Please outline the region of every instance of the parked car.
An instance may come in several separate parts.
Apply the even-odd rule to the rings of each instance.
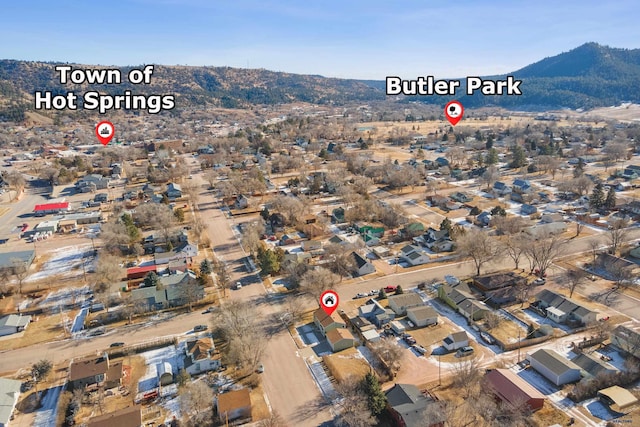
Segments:
[[[542,278],[539,278],[533,281],[533,285],[537,286],[544,285],[546,283],[546,279]]]
[[[23,232],[27,230],[29,226],[27,223],[23,223],[21,227],[21,232]]]
[[[379,290],[372,289],[369,293],[369,296],[377,296],[379,294]]]
[[[260,364],[256,370],[257,373],[263,373],[264,371],[264,365],[262,364]]]
[[[481,338],[487,343],[491,345],[495,344],[496,341],[495,340],[491,335],[483,331],[480,333]]]
[[[404,337],[404,341],[409,345],[414,345],[416,344],[416,340],[411,335],[407,335]]]
[[[357,293],[354,297],[353,299],[364,298],[369,296],[368,294],[364,293]]]
[[[197,325],[193,328],[194,332],[198,332],[205,331],[209,328],[208,327],[207,325]]]
[[[455,357],[459,358],[468,356],[474,353],[474,349],[468,345],[457,350],[456,354],[455,352]]]
[[[111,343],[110,346],[112,348],[121,347],[125,345],[125,343],[123,342],[113,342],[115,343]]]
[[[384,288],[385,293],[386,292],[395,292],[397,288],[397,286],[395,285],[389,285]]]
[[[236,282],[235,286],[234,284],[234,289],[237,290],[242,288],[242,286],[241,282]]]
[[[202,314],[207,314],[212,312],[216,309],[215,308],[214,306],[212,306],[208,307],[205,311],[204,310]]]
[[[419,354],[424,355],[427,353],[427,350],[423,347],[421,345],[415,344],[411,347],[415,350],[419,353]]]

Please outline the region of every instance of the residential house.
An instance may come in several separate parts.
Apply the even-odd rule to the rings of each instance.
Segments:
[[[596,266],[608,272],[612,277],[615,280],[618,275],[622,272],[627,273],[630,277],[637,276],[639,268],[638,264],[617,256],[606,253],[601,253],[597,255]]]
[[[140,427],[143,425],[142,420],[142,413],[140,404],[91,418],[86,427]]]
[[[466,318],[471,321],[475,321],[483,319],[491,310],[484,302],[477,300],[473,298],[467,298],[457,305],[459,313],[463,315]]]
[[[416,246],[412,245],[405,245],[401,250],[399,256],[402,260],[406,262],[412,266],[421,265],[426,263],[430,261],[429,257],[423,250]]]
[[[425,424],[424,414],[431,405],[435,406],[439,409],[439,402],[435,397],[427,392],[421,392],[416,386],[409,384],[396,384],[385,393],[387,404],[387,408],[393,419],[393,425],[397,427],[442,427],[445,419],[432,421],[429,425]],[[443,412],[439,410],[429,411],[435,414]]]
[[[526,228],[522,231],[526,236],[536,240],[547,237],[557,235],[564,233],[567,229],[567,224],[564,222],[553,222],[547,223],[537,224]]]
[[[449,196],[453,201],[458,202],[463,204],[466,203],[473,201],[473,197],[471,197],[465,193],[461,192],[454,192]]]
[[[365,258],[360,255],[355,251],[350,254],[354,262],[353,268],[355,276],[366,276],[364,275],[375,273],[376,269],[374,265]]]
[[[417,293],[411,292],[406,293],[388,296],[388,304],[389,308],[393,310],[398,316],[403,316],[407,314],[407,309],[424,305],[422,298]]]
[[[475,277],[473,282],[473,286],[482,292],[485,302],[490,306],[496,308],[513,303],[518,299],[518,289],[527,284],[527,279],[513,272],[498,272]]]
[[[599,390],[597,394],[601,402],[608,406],[613,412],[620,413],[627,413],[631,411],[629,409],[638,403],[638,399],[628,390],[616,385]]]
[[[538,211],[537,207],[533,205],[524,203],[526,204],[521,205],[520,211],[522,215],[532,215],[537,213]]]
[[[463,301],[468,298],[475,299],[468,286],[465,282],[458,281],[457,283],[445,283],[441,284],[438,288],[438,298],[442,300],[450,306],[455,309],[457,309],[459,304]]]
[[[548,289],[544,289],[536,295],[536,300],[533,304],[534,307],[547,313],[547,317],[558,323],[577,323],[587,325],[596,322],[597,318],[597,312],[593,311],[574,301],[562,295]]]
[[[491,391],[499,400],[517,407],[526,403],[530,411],[537,411],[543,407],[545,398],[543,394],[515,373],[508,369],[489,369],[484,377],[486,383]]]
[[[216,408],[218,416],[221,420],[230,421],[241,419],[251,419],[251,402],[249,389],[243,388],[244,389],[228,391],[217,396],[216,401]]]
[[[454,245],[448,230],[436,230],[430,226],[426,232],[423,236],[424,244],[425,246],[434,252],[449,252],[453,250]]]
[[[183,274],[175,274],[159,277],[161,286],[143,287],[131,290],[131,298],[134,302],[144,306],[148,310],[152,310],[183,305],[202,299],[204,296],[204,288],[196,281],[195,276],[190,272]]]
[[[475,217],[475,224],[481,227],[486,227],[490,225],[492,217],[491,213],[486,211],[484,211]]]
[[[84,193],[89,192],[94,192],[100,190],[107,189],[109,186],[111,181],[110,178],[97,174],[88,174],[82,178],[77,181],[76,186],[77,190]]]
[[[515,179],[512,185],[512,192],[514,192],[520,194],[525,194],[530,192],[532,188],[530,182],[527,180],[519,179]]]
[[[626,353],[630,354],[640,359],[640,324],[634,321],[630,321],[619,325],[612,331],[610,337],[611,343]]]
[[[546,224],[553,223],[557,222],[560,223],[564,221],[564,219],[563,214],[555,212],[557,213],[550,213],[544,214],[542,215],[540,220],[541,222]]]
[[[212,339],[208,337],[202,337],[204,338],[193,339],[186,342],[184,362],[185,370],[192,376],[205,372],[219,369],[221,365],[221,358],[220,353],[216,351]]]
[[[348,329],[344,328],[336,328],[327,332],[326,335],[327,340],[333,352],[338,352],[343,350],[354,346],[355,340],[352,334]]]
[[[423,327],[431,325],[438,325],[438,314],[436,310],[430,306],[424,305],[410,308],[409,307],[406,311],[408,319],[417,327]]]
[[[572,362],[579,366],[582,370],[581,375],[584,377],[594,377],[600,374],[614,374],[618,372],[618,369],[614,366],[588,353],[580,353],[571,359]]]
[[[374,299],[369,299],[366,303],[358,308],[359,316],[364,318],[376,325],[378,328],[382,328],[385,325],[392,321],[395,317],[394,311],[390,309],[386,309],[381,306],[379,302]]]
[[[168,184],[167,185],[166,194],[168,199],[172,201],[173,201],[182,197],[183,193],[183,192],[180,185],[175,183],[170,183]]]
[[[553,350],[549,349],[539,349],[526,357],[532,368],[542,375],[557,386],[579,381],[581,377],[580,367],[562,356]]]
[[[439,157],[435,159],[435,163],[439,166],[437,167],[442,167],[449,166],[449,162],[446,158],[442,157]]]
[[[328,315],[323,309],[319,309],[314,312],[314,322],[324,337],[328,332],[334,329],[341,328],[346,328],[346,324],[342,318],[340,317],[338,313],[334,311],[331,315]]]
[[[238,210],[246,209],[249,205],[249,200],[245,195],[241,194],[237,196],[234,204],[234,208]]]
[[[400,231],[400,235],[405,238],[412,238],[420,235],[425,232],[424,224],[420,222],[411,222],[403,227]]]
[[[454,351],[466,346],[469,346],[469,339],[467,334],[464,330],[459,332],[456,332],[451,334],[444,338],[443,343],[444,348],[449,351]]]
[[[21,381],[4,378],[0,378],[0,427],[8,427],[10,422],[13,418],[13,412],[18,402],[21,390],[22,383]]]
[[[622,173],[622,176],[624,179],[631,180],[635,179],[640,178],[640,166],[638,165],[630,165],[626,166]]]
[[[5,336],[24,331],[30,323],[31,319],[31,315],[18,315],[12,314],[0,318],[0,336]]]
[[[76,359],[72,360],[69,370],[69,385],[70,389],[82,389],[89,386],[98,386],[103,385],[107,388],[112,388],[121,385],[121,380],[123,372],[122,362],[114,363],[110,361],[107,352],[96,356],[92,356],[80,359]]]
[[[495,182],[492,189],[495,194],[501,196],[511,193],[511,187],[507,186],[504,182],[498,181],[496,182]]]
[[[303,251],[308,252],[318,251],[322,249],[322,242],[319,240],[306,240],[302,242],[301,243],[301,247]]]

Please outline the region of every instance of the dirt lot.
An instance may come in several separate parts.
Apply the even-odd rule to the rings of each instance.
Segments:
[[[444,338],[452,332],[449,326],[441,322],[437,325],[406,331],[416,339],[417,343],[427,349],[434,345],[441,345]]]
[[[368,363],[355,348],[349,348],[338,353],[329,355],[323,357],[323,360],[329,369],[334,378],[339,382],[344,381],[347,377],[352,376],[359,378],[364,377],[371,369]]]
[[[0,351],[24,347],[43,342],[49,342],[68,337],[61,324],[61,319],[60,315],[44,316],[40,315],[33,318],[31,322],[21,336],[13,338],[10,336],[0,341]],[[74,310],[64,314],[73,321],[79,310]]]
[[[497,327],[489,330],[490,333],[497,339],[504,343],[508,343],[517,341],[519,336],[522,340],[526,336],[527,330],[519,325],[515,322],[511,320],[507,319],[502,319]]]

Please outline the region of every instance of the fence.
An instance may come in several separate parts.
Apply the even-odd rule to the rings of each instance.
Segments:
[[[156,349],[164,347],[171,345],[177,345],[178,341],[177,338],[161,338],[155,340],[141,343],[136,345],[111,348],[107,350],[109,357],[121,357],[132,354],[137,354],[141,353],[145,351]]]

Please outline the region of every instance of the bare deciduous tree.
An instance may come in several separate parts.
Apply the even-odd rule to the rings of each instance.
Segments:
[[[576,268],[571,268],[564,271],[560,276],[558,282],[564,287],[570,291],[569,298],[571,298],[575,290],[579,289],[585,283],[586,279],[586,274],[583,270]]]
[[[318,300],[324,291],[333,289],[339,280],[339,277],[330,271],[322,267],[317,267],[307,271],[302,277],[300,281],[300,288],[311,295],[316,300]]]
[[[458,362],[453,365],[453,372],[454,372],[452,385],[457,388],[461,389],[463,393],[463,397],[466,399],[475,393],[480,383],[481,375],[479,366],[475,358],[469,358],[466,360]]]
[[[28,274],[28,268],[24,261],[20,259],[16,258],[12,258],[10,261],[11,265],[11,272],[18,282],[18,291],[20,295],[22,295],[23,289],[23,283]]]
[[[624,219],[616,219],[611,223],[609,228],[607,232],[607,238],[610,245],[610,250],[612,254],[616,255],[626,241],[628,234],[628,221]]]
[[[179,389],[179,393],[178,400],[181,413],[185,422],[195,426],[202,425],[206,419],[212,417],[211,406],[213,399],[213,390],[203,381],[189,382]]]
[[[566,242],[566,241],[555,235],[549,237],[543,238],[530,242],[526,249],[525,254],[529,259],[532,270],[537,270],[537,274],[541,277],[545,275],[547,270],[557,258],[560,254],[562,248]]]
[[[503,241],[503,245],[505,253],[511,258],[514,263],[516,269],[520,268],[519,266],[521,258],[525,253],[527,246],[530,243],[519,235],[508,235]]]
[[[336,391],[343,397],[340,401],[338,413],[335,420],[335,424],[340,427],[371,427],[377,425],[377,420],[371,414],[367,401],[367,396],[363,391],[359,380],[353,376],[349,376],[341,382],[336,385]]]
[[[495,258],[499,251],[499,249],[494,240],[486,233],[480,230],[472,229],[458,239],[458,248],[461,254],[464,256],[470,257],[473,261],[476,269],[476,275],[480,275],[481,268]]]
[[[401,360],[405,350],[399,345],[395,339],[389,338],[382,338],[377,342],[371,344],[371,351],[384,361],[390,367],[393,372],[398,372],[401,366]]]

